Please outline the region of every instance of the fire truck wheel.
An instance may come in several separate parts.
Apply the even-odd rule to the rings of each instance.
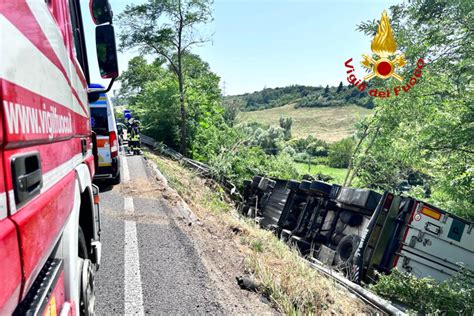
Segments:
[[[81,228],[79,227],[79,267],[80,275],[79,273],[80,287],[80,315],[86,316],[90,316],[95,314],[95,310],[94,272],[93,265],[90,259],[88,259],[88,255],[87,248],[84,235]]]
[[[336,253],[334,259],[335,265],[339,265],[351,262],[355,252],[358,246],[360,241],[360,237],[352,234],[353,235],[348,235],[341,239],[336,249]]]
[[[88,254],[86,242],[84,234],[82,229],[79,225],[78,234],[78,255],[79,257],[84,259],[88,259]]]

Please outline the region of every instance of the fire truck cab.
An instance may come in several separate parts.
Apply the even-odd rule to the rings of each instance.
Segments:
[[[47,315],[90,315],[94,313],[94,273],[100,263],[100,226],[98,189],[92,183],[97,163],[95,139],[90,126],[89,100],[97,97],[97,92],[90,93],[87,88],[90,81],[80,0],[0,0],[0,101],[1,107],[0,130],[0,315],[18,314]],[[106,93],[110,88],[118,73],[112,14],[108,0],[90,0],[90,10],[94,21],[99,69],[102,78],[112,78]]]

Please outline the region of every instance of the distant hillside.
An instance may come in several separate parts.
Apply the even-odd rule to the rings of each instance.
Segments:
[[[355,124],[360,118],[369,114],[371,110],[356,105],[310,108],[298,108],[295,103],[279,107],[257,111],[239,112],[238,119],[239,122],[250,122],[254,121],[269,125],[279,126],[279,117],[293,117],[292,135],[295,139],[312,135],[328,142],[333,142],[352,135],[355,130]]]
[[[301,107],[318,107],[318,108],[354,105],[366,108],[373,108],[373,104],[371,98],[361,93],[353,87],[342,86],[342,82],[338,87],[316,87],[296,85],[280,88],[268,88],[258,91],[241,95],[231,96],[225,97],[225,104],[235,106],[241,111],[255,111],[280,107],[289,104],[294,104],[296,108]]]

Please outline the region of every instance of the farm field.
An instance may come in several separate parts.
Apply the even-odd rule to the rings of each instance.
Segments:
[[[304,163],[296,162],[294,164],[296,168],[301,175],[308,174],[313,175],[319,173],[333,177],[332,183],[341,184],[344,180],[347,170],[346,168],[334,168],[323,165],[316,165],[312,164],[308,173],[308,164]]]
[[[289,104],[284,106],[270,109],[247,112],[239,112],[238,119],[239,122],[250,122],[254,121],[269,125],[279,125],[279,117],[293,117],[292,137],[297,138],[302,138],[311,135],[327,142],[332,142],[340,140],[353,134],[355,130],[355,123],[361,118],[369,114],[371,110],[358,106],[353,105],[338,107],[316,108],[295,108],[295,104]]]

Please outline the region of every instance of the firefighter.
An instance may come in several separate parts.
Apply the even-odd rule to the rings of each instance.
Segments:
[[[140,121],[132,118],[129,122],[129,148],[133,155],[137,155],[141,154],[140,145]]]

